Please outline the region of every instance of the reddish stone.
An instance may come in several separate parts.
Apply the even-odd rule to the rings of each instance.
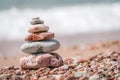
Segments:
[[[43,40],[47,40],[53,38],[54,38],[54,33],[50,32],[44,32],[40,33],[35,33],[37,34],[32,33],[28,35],[25,39],[25,41],[34,41]]]
[[[21,58],[20,63],[21,65],[21,69],[36,69],[46,67],[58,67],[62,65],[63,64],[63,60],[62,60],[61,56],[56,53],[43,53],[45,54],[40,55],[42,54],[32,55]]]
[[[36,24],[38,25],[33,25],[29,27],[28,32],[31,33],[46,32],[49,30],[49,27],[43,24]]]

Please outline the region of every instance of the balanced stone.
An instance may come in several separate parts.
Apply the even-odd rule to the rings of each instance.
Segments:
[[[44,21],[37,19],[33,19],[30,23],[33,25],[39,24],[43,24],[44,22]]]
[[[33,41],[44,40],[48,40],[49,39],[54,38],[54,33],[50,32],[42,32],[40,33],[32,33],[26,36],[25,41]]]
[[[52,39],[48,39],[50,40],[46,40],[37,42],[28,42],[23,44],[21,48],[22,51],[26,53],[32,54],[33,52],[33,54],[36,53],[41,53],[54,51],[58,49],[60,45],[60,43],[56,40]]]
[[[31,25],[28,30],[29,33],[33,33],[42,32],[47,32],[49,29],[49,27],[43,24],[39,24],[35,25]]]
[[[44,67],[58,67],[62,65],[63,64],[63,60],[62,60],[61,56],[56,53],[48,53],[41,55],[39,54],[26,56],[20,59],[20,64],[22,69],[36,69]]]
[[[39,20],[41,18],[37,17],[33,17],[35,18],[32,18],[32,20]]]

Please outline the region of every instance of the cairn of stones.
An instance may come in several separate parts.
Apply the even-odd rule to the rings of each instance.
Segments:
[[[20,59],[20,63],[21,69],[38,69],[44,67],[51,67],[53,68],[61,66],[63,63],[63,61],[60,55],[54,52],[53,51],[57,50],[60,46],[60,45],[59,41],[58,41],[52,38],[56,37],[54,36],[56,35],[52,32],[48,32],[49,28],[49,27],[44,24],[44,21],[40,20],[40,18],[39,17],[35,17],[35,19],[34,17],[30,23],[31,24],[28,30],[29,33],[25,38],[26,43],[23,44],[21,48],[21,50],[25,53],[30,54],[26,56],[25,56]]]

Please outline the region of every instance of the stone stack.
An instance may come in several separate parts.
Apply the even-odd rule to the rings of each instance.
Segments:
[[[35,17],[37,18],[33,18],[31,22],[30,21],[31,25],[28,30],[29,34],[29,36],[28,34],[25,38],[26,43],[23,44],[21,48],[22,51],[26,53],[30,54],[30,55],[22,57],[20,60],[20,64],[22,69],[36,69],[44,67],[58,67],[62,65],[63,63],[63,61],[60,55],[56,53],[51,52],[54,51],[58,49],[60,45],[60,43],[56,40],[51,38],[54,38],[54,33],[52,32],[48,32],[49,28],[48,26],[44,25],[44,21],[40,20],[39,17]]]

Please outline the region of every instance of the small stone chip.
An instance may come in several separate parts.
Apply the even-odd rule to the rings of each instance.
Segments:
[[[3,79],[7,79],[10,75],[11,74],[1,74],[0,76],[0,80]]]
[[[69,69],[68,65],[65,65],[61,66],[61,68],[65,70]]]
[[[99,75],[95,75],[97,74],[91,76],[90,75],[89,80],[99,80]]]
[[[77,77],[75,78],[85,76],[87,73],[87,71],[83,71],[79,72],[75,72],[74,74],[74,77]]]

